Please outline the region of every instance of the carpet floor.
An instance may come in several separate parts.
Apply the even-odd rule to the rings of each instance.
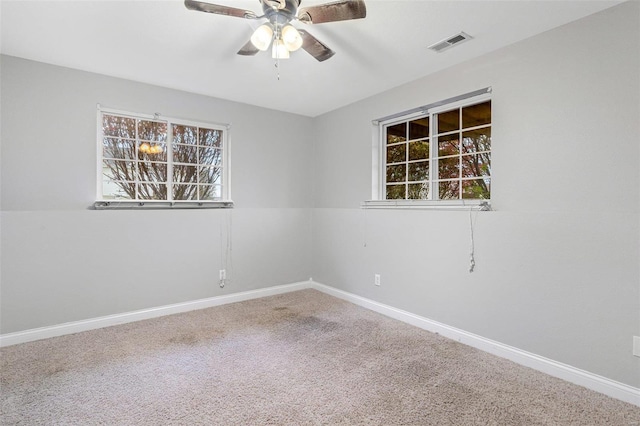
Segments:
[[[457,425],[640,425],[640,407],[633,406],[381,315],[314,290],[295,292],[12,346],[0,349],[1,425]]]

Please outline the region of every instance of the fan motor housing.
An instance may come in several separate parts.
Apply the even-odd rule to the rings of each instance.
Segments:
[[[280,1],[276,0],[264,0],[262,3],[263,11],[266,18],[273,24],[278,24],[283,25],[293,20],[295,16],[301,0],[284,0]]]

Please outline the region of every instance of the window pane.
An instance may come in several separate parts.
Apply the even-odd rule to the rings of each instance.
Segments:
[[[217,200],[221,199],[221,187],[218,185],[199,185],[199,200]]]
[[[198,183],[198,170],[197,166],[177,165],[173,165],[173,181],[177,183],[182,183],[180,182],[189,183]]]
[[[386,199],[405,199],[405,185],[387,185],[386,188]]]
[[[112,180],[132,181],[136,181],[136,171],[135,162],[131,161],[103,160],[103,175]]]
[[[140,120],[138,124],[138,138],[142,140],[163,142],[167,140],[166,139],[167,125],[163,122],[159,122]]]
[[[489,124],[491,123],[491,100],[483,103],[470,106],[462,108],[462,116],[463,128],[466,128]]]
[[[193,145],[179,145],[173,144],[173,162],[177,163],[198,164],[198,148]]]
[[[491,180],[487,178],[483,179],[467,180],[462,181],[462,199],[490,199]]]
[[[425,117],[415,120],[411,121],[409,124],[409,139],[411,140],[429,137],[429,117]]]
[[[384,176],[386,199],[435,200],[484,199],[489,198],[491,175],[491,100],[466,100],[464,104],[451,104],[441,107],[441,112],[436,112],[426,116],[409,116],[399,117],[395,123],[383,127],[386,152],[382,164]]]
[[[136,137],[135,127],[136,129],[135,118],[130,118],[103,114],[103,132],[105,136],[113,136],[117,137],[130,138],[132,139]]]
[[[138,162],[138,170],[139,180],[145,182],[159,182],[163,183],[167,181],[167,163],[158,163],[146,161]]]
[[[133,141],[120,139],[110,138],[103,138],[103,158],[125,159],[129,159],[131,160],[135,158],[135,149],[136,145]]]
[[[429,177],[429,161],[421,161],[423,162],[409,163],[409,172],[408,181],[418,181],[427,180]]]
[[[101,112],[101,117],[103,128],[100,143],[102,143],[102,171],[104,178],[99,190],[101,199],[178,200],[220,200],[223,192],[222,183],[224,130],[198,126],[178,125],[156,119],[123,116]],[[167,146],[169,126],[171,126],[172,146]],[[169,181],[175,184],[169,189]]]
[[[467,153],[487,151],[491,151],[491,127],[486,128],[478,129],[471,131],[463,132],[462,137],[462,146],[463,152]]]
[[[402,182],[406,180],[406,164],[387,166],[387,182]]]
[[[484,154],[472,155],[465,155],[461,157],[462,165],[462,177],[473,177],[490,176],[490,153],[482,153]]]
[[[429,159],[429,141],[428,140],[424,141],[410,142],[409,144],[409,160]]]
[[[198,185],[192,184],[194,185],[176,184],[173,187],[173,200],[198,200]]]
[[[197,128],[191,126],[173,125],[173,139],[174,143],[183,144],[191,144],[195,145],[197,142]]]
[[[454,110],[437,114],[438,122],[438,133],[442,133],[457,130],[460,128],[459,123],[459,108]]]
[[[387,163],[393,163],[402,162],[406,161],[406,144],[402,144],[398,145],[387,146]]]
[[[198,164],[207,165],[221,165],[222,159],[221,153],[221,149],[217,148],[198,147]]]
[[[212,184],[221,184],[221,174],[222,170],[218,167],[200,167],[199,183]]]
[[[439,197],[444,200],[459,199],[459,185],[460,181],[457,180],[455,181],[439,182]]]
[[[406,141],[406,128],[407,122],[386,127],[386,134],[387,144],[389,144]]]
[[[442,158],[438,160],[438,177],[441,179],[459,178],[459,157],[453,157],[451,158]]]
[[[222,135],[222,131],[218,130],[208,129],[204,129],[200,128],[199,131],[199,144],[208,146],[217,147],[221,147]]]
[[[166,200],[167,196],[166,189],[166,184],[158,183],[143,183],[138,185],[138,199],[149,200]]]
[[[458,134],[454,134],[452,135],[442,136],[438,137],[438,155],[440,156],[459,155],[459,141]]]
[[[139,143],[138,152],[138,157],[140,160],[153,161],[162,161],[167,162],[166,144],[158,144],[145,142]]]
[[[135,196],[135,183],[129,182],[116,182],[109,180],[105,179],[102,183],[102,191],[103,199],[108,199],[112,200],[121,199],[133,199]]]
[[[417,199],[424,200],[428,199],[429,191],[429,182],[422,182],[424,183],[410,184],[408,186],[408,199]]]

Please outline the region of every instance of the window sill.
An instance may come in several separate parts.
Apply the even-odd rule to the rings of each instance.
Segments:
[[[123,201],[107,200],[97,201],[93,204],[93,209],[98,210],[137,209],[204,209],[227,208],[231,208],[235,205],[232,200],[222,201],[170,201],[147,200],[142,201],[128,200]]]
[[[437,200],[368,200],[361,203],[361,208],[366,209],[411,209],[434,210],[469,210],[488,211],[492,210],[490,201],[484,200],[451,200],[445,201]]]

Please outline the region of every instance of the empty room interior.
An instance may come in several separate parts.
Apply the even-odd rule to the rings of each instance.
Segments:
[[[445,1],[323,0],[103,1],[1,1],[0,78],[0,376],[1,424],[201,424],[640,425],[640,1]]]

